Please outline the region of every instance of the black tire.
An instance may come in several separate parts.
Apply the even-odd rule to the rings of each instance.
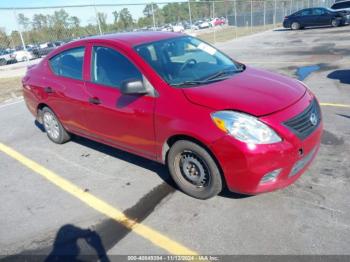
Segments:
[[[7,63],[7,61],[6,60],[2,58],[1,60],[0,58],[0,66],[8,64]]]
[[[41,111],[42,122],[45,130],[49,139],[55,143],[60,144],[62,144],[70,140],[70,135],[64,128],[55,114],[50,108],[46,107],[44,107]],[[52,122],[49,122],[49,117],[52,117]]]
[[[331,24],[333,27],[337,27],[340,26],[341,22],[337,19],[332,19]]]
[[[292,30],[297,30],[301,29],[301,26],[299,22],[292,22],[291,27]]]
[[[220,170],[214,160],[208,152],[208,151],[199,145],[193,142],[185,140],[179,140],[173,144],[169,151],[167,159],[167,163],[170,174],[177,185],[183,192],[195,198],[202,199],[208,199],[215,196],[222,191],[223,185]]]

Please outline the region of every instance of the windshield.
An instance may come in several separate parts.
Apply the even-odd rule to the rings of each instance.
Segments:
[[[219,81],[225,79],[235,73],[241,72],[244,68],[244,66],[233,61],[225,55],[213,47],[195,38],[188,36],[184,36],[145,44],[135,47],[135,49],[142,58],[170,85],[181,87],[204,84],[215,81]]]

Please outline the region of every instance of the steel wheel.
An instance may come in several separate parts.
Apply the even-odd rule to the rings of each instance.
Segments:
[[[56,140],[59,138],[60,132],[59,126],[58,122],[56,118],[52,113],[47,111],[47,112],[44,113],[43,118],[43,123],[46,131],[50,138],[54,139],[52,140]]]
[[[190,151],[185,151],[177,156],[175,161],[175,165],[178,165],[178,170],[184,179],[196,187],[207,187],[210,182],[210,171],[208,166],[203,159],[194,152]]]
[[[174,143],[169,150],[167,158],[167,163],[169,170],[171,176],[180,189],[185,193],[193,197],[200,199],[207,199],[215,196],[222,190],[223,182],[219,168],[209,151],[203,147],[191,141],[183,140],[179,140]]]

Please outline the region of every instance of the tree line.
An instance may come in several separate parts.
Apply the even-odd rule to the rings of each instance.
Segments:
[[[91,15],[95,18],[86,25],[82,25],[81,17],[72,16],[64,9],[57,10],[52,14],[34,14],[31,18],[22,13],[18,13],[17,17],[17,21],[20,27],[26,44],[40,43],[43,42],[61,40],[71,40],[79,37],[99,34],[100,30],[104,33],[130,31],[137,28],[153,27],[153,15],[155,19],[156,26],[172,23],[172,24],[190,20],[189,9],[191,12],[191,17],[193,21],[206,18],[214,17],[226,17],[233,13],[234,7],[241,12],[250,12],[251,5],[250,1],[224,1],[214,3],[209,0],[191,0],[188,2],[182,2],[168,3],[161,6],[154,4],[146,4],[143,10],[143,15],[135,20],[128,8],[124,8],[111,12],[112,19],[108,19],[108,14],[104,12],[97,12]],[[21,42],[18,31],[14,30],[9,34],[0,30],[0,48],[20,46]],[[272,8],[275,0],[265,0],[265,7]],[[262,2],[253,2],[254,9],[261,8]]]

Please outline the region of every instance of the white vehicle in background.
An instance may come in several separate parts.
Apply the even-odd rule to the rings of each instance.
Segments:
[[[334,3],[331,7],[331,9],[338,11],[350,11],[350,0],[345,0],[341,1],[338,1]]]
[[[15,63],[16,61],[12,56],[12,51],[6,50],[0,50],[0,66],[12,63]]]
[[[14,59],[18,62],[28,61],[34,58],[35,58],[33,54],[30,52],[26,50],[18,50],[20,51],[16,51],[11,55],[13,59]]]
[[[200,28],[198,29],[203,29],[207,28],[212,27],[212,25],[209,20],[204,20],[206,21],[198,21],[198,23],[196,25]]]
[[[336,11],[344,12],[348,21],[347,21],[349,24],[350,20],[350,0],[345,0],[341,1],[338,1],[333,4],[330,8],[331,10]]]
[[[172,26],[171,24],[165,24],[167,25],[163,25],[160,29],[161,31],[166,32],[172,32],[173,31]]]
[[[192,24],[191,27],[192,30],[199,30],[199,26],[195,23],[196,24]]]
[[[185,30],[183,25],[179,24],[172,26],[172,31],[177,33],[181,33],[185,31],[183,30]]]

